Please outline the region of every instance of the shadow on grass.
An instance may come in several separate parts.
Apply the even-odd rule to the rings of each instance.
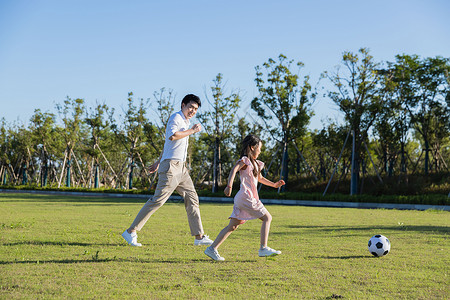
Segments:
[[[8,200],[0,199],[0,203],[61,203],[88,203],[92,205],[97,204],[109,203],[110,205],[123,204],[131,204],[138,203],[143,204],[149,199],[135,198],[109,198],[84,196],[80,196],[75,198],[73,197],[66,197],[64,198],[60,197],[54,198],[56,197],[50,197],[46,199],[19,199],[21,200],[14,199]],[[167,203],[177,203],[180,201],[167,201]]]
[[[380,225],[370,226],[349,227],[343,226],[312,226],[292,225],[288,225],[284,228],[299,229],[310,229],[323,232],[349,231],[371,231],[375,230],[398,231],[406,231],[429,232],[436,232],[444,234],[450,234],[450,227],[446,226],[433,226],[411,225],[386,226]],[[281,234],[296,234],[299,232],[282,232]],[[276,234],[276,232],[271,232],[271,234]]]
[[[71,242],[49,241],[24,241],[20,242],[10,243],[0,244],[0,245],[5,246],[10,246],[27,245],[48,246],[122,246],[120,245],[126,246],[125,244],[101,243],[91,243]]]
[[[355,256],[310,256],[306,258],[313,259],[339,259],[343,260],[348,259],[365,259],[370,258],[375,256],[371,256],[367,255],[366,256],[362,255],[357,256],[353,255]]]
[[[88,263],[97,263],[108,262],[119,261],[115,259],[111,259],[105,258],[107,259],[95,259],[75,260],[71,259],[55,260],[25,260],[21,261],[17,260],[9,261],[0,261],[0,265],[15,264],[43,264],[48,263],[67,264]]]
[[[65,195],[43,194],[29,194],[25,193],[17,194],[3,193],[5,194],[0,194],[0,203],[18,203],[16,202],[25,203],[46,203],[50,202],[57,203],[65,203],[69,202],[78,203],[93,203],[91,204],[100,203],[120,204],[135,203],[145,203],[153,195],[145,195],[142,197],[112,197],[105,195],[101,194],[85,195]],[[183,201],[176,198],[174,199],[170,199],[166,202],[171,203],[178,203]],[[174,196],[178,196],[176,193]]]
[[[233,261],[217,262],[212,260],[208,258],[200,259],[192,259],[190,260],[174,258],[172,259],[136,259],[128,258],[126,259],[113,257],[115,258],[93,259],[80,259],[42,260],[20,260],[4,261],[0,261],[0,265],[15,264],[44,264],[48,263],[63,264],[93,263],[104,263],[106,262],[111,263],[115,262],[132,263],[143,263],[156,264],[160,263],[167,264],[181,264],[204,263],[236,263],[249,262],[253,263],[257,260],[245,260]]]

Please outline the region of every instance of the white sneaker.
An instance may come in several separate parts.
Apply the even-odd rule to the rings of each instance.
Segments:
[[[137,242],[137,234],[136,232],[132,232],[130,235],[126,229],[124,233],[122,233],[122,236],[127,242],[129,244],[132,246],[136,246],[138,247],[142,246],[142,244]]]
[[[268,256],[277,255],[281,254],[281,251],[278,251],[268,247],[266,247],[262,249],[259,249],[258,253],[260,257],[264,257]]]
[[[216,261],[223,261],[226,259],[219,255],[218,251],[213,248],[210,246],[205,249],[204,253],[211,258]]]
[[[210,238],[209,240],[209,236],[205,235],[204,234],[202,239],[195,239],[194,244],[195,245],[197,246],[202,245],[208,245],[208,246],[212,244],[213,242]]]

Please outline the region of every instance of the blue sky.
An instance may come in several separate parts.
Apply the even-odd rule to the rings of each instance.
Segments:
[[[70,1],[44,1],[0,0],[0,117],[10,122],[18,121],[27,124],[35,109],[56,113],[55,104],[60,103],[67,97],[85,99],[88,106],[105,102],[119,113],[125,105],[128,92],[132,91],[136,98],[151,98],[154,92],[162,88],[173,89],[179,100],[187,93],[194,93],[203,98],[218,73],[223,73],[228,92],[239,89],[244,99],[240,115],[248,113],[250,100],[257,95],[254,67],[282,53],[291,59],[304,62],[305,66],[300,75],[311,75],[311,83],[315,86],[321,73],[326,70],[333,70],[340,62],[344,50],[355,52],[362,47],[368,47],[376,61],[393,61],[397,54],[417,54],[423,57],[438,56],[450,57],[450,0],[371,1],[282,1],[210,1],[203,0],[179,1]],[[337,108],[325,98],[319,97],[313,108],[316,114],[311,123],[311,128],[321,128],[323,118],[339,119]]]

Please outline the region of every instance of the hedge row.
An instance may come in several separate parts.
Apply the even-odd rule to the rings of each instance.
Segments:
[[[329,194],[324,196],[320,193],[310,193],[292,192],[278,193],[275,191],[271,192],[261,191],[259,195],[261,199],[276,199],[299,200],[331,201],[342,202],[382,203],[407,204],[440,205],[450,205],[450,199],[447,195],[439,194],[407,195],[369,195],[365,194],[352,196],[343,194]],[[0,186],[0,189],[17,190],[57,191],[93,193],[105,193],[136,194],[151,195],[154,191],[150,190],[136,189],[129,190],[127,189],[104,189],[106,188],[91,189],[87,188],[47,187],[28,186]],[[199,196],[214,197],[224,197],[223,192],[213,193],[208,190],[198,190]]]

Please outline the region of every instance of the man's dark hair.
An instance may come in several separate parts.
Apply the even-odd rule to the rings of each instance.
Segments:
[[[185,96],[182,101],[182,105],[184,103],[186,106],[190,101],[194,102],[198,104],[198,107],[201,107],[201,101],[199,97],[193,94],[189,94]]]

